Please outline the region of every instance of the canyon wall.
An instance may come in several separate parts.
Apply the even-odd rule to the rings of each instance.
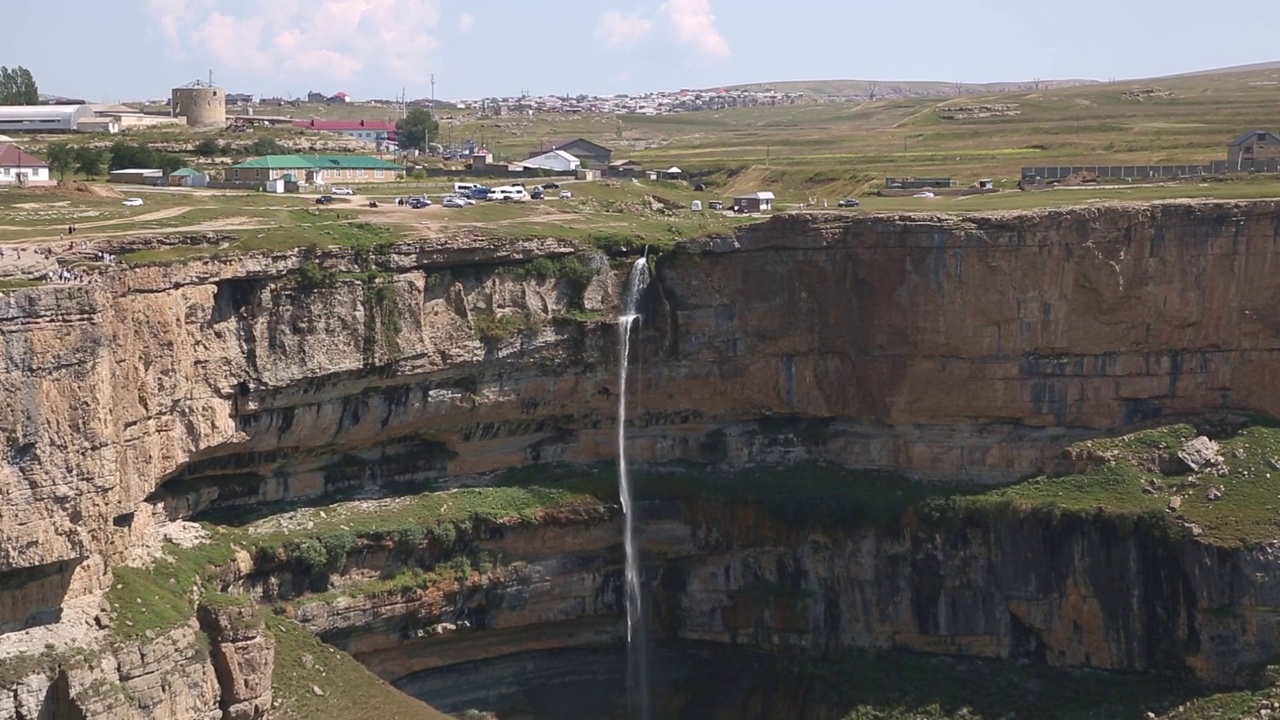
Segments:
[[[782,654],[834,657],[853,650],[898,649],[958,656],[1023,659],[1057,666],[1126,671],[1181,671],[1213,684],[1241,685],[1280,651],[1280,559],[1275,548],[1220,549],[1134,518],[1021,510],[979,516],[960,511],[925,516],[913,508],[868,525],[807,522],[780,515],[761,503],[696,500],[645,502],[640,530],[652,639],[658,643],[703,642]],[[406,559],[387,552],[356,552],[343,572],[322,580],[337,590],[337,599],[297,591],[316,581],[266,575],[247,580],[243,590],[271,602],[292,598],[294,618],[389,681],[413,686],[415,674],[452,665],[531,651],[616,644],[626,635],[622,619],[620,523],[592,515],[563,525],[486,526],[461,548],[492,553],[503,562],[427,588],[371,594],[342,592],[353,578],[402,573]],[[799,466],[791,479],[803,483],[807,466]]]
[[[1172,203],[1130,207],[1077,208],[958,218],[915,215],[858,219],[787,218],[744,230],[736,237],[705,240],[660,265],[653,320],[661,353],[648,360],[638,404],[656,419],[690,406],[699,413],[699,425],[734,430],[730,421],[771,416],[823,418],[821,455],[844,464],[888,469],[940,480],[1007,481],[1055,468],[1056,453],[1071,440],[1225,408],[1275,415],[1279,410],[1280,287],[1270,280],[1280,265],[1280,215],[1274,202],[1238,204]]]
[[[392,493],[521,465],[613,459],[617,348],[611,316],[626,264],[581,253],[595,276],[588,284],[525,271],[534,258],[563,258],[578,251],[572,241],[454,241],[396,244],[373,261],[358,249],[223,258],[111,271],[97,284],[38,287],[0,295],[0,634],[55,621],[67,600],[103,590],[111,565],[135,560],[158,522],[377,487]],[[1062,447],[1075,440],[1210,411],[1280,413],[1276,351],[1280,320],[1280,210],[1274,202],[1220,203],[1170,202],[968,216],[789,214],[725,237],[689,242],[659,259],[635,356],[631,448],[637,463],[691,461],[721,468],[813,458],[936,480],[994,482],[1062,468]],[[613,613],[615,602],[589,567],[568,603]],[[1006,605],[1021,624],[1037,616],[1041,586],[1028,586],[1021,600],[974,596],[957,602]],[[938,619],[980,639],[951,649],[1004,648],[1015,631]],[[847,624],[812,626],[801,645],[832,639],[888,642]],[[1086,646],[1137,669],[1141,640],[1124,640],[1122,651]],[[978,554],[998,566],[1014,548],[993,534]],[[319,283],[298,272],[309,263],[328,272]],[[705,577],[684,593],[694,613]],[[894,643],[907,644],[913,632],[892,623]],[[1080,540],[1081,562],[1092,562],[1094,541]],[[691,622],[681,632],[714,636]]]

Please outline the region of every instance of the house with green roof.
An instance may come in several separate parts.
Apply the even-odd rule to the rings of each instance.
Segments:
[[[188,167],[184,167],[176,170],[168,176],[168,185],[173,186],[200,187],[207,187],[209,179],[207,175]]]
[[[255,158],[228,168],[227,179],[235,181],[267,181],[279,179],[289,174],[310,184],[336,184],[346,182],[389,182],[403,177],[404,168],[396,163],[368,156],[342,155],[272,155]]]

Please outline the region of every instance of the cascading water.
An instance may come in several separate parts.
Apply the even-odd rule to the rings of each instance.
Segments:
[[[642,257],[635,262],[629,275],[617,322],[619,341],[619,383],[617,428],[619,491],[624,514],[625,594],[627,622],[628,696],[634,720],[647,720],[649,716],[647,655],[644,616],[642,608],[639,555],[634,536],[635,514],[627,466],[625,442],[626,428],[626,395],[630,340],[632,327],[639,318],[638,309],[639,297],[649,279],[647,259]]]

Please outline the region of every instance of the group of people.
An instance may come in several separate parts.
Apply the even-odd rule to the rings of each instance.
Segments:
[[[95,281],[97,276],[92,275],[88,275],[80,271],[69,268],[61,268],[56,270],[50,270],[45,273],[45,280],[49,283],[80,284],[84,284]]]

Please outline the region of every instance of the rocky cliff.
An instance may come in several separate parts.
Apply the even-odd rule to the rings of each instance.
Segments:
[[[0,472],[0,631],[54,622],[67,601],[106,589],[109,566],[138,560],[158,523],[218,512],[246,513],[278,501],[307,501],[374,488],[393,493],[526,464],[611,460],[617,362],[610,315],[622,271],[566,241],[425,244],[238,257],[114,271],[100,284],[25,289],[0,295],[0,431],[6,444]],[[814,459],[938,480],[993,483],[1066,468],[1060,454],[1071,441],[1219,409],[1277,415],[1276,355],[1280,287],[1269,280],[1280,257],[1280,214],[1274,202],[1108,206],[977,216],[784,216],[726,237],[688,243],[658,260],[638,349],[631,449],[639,462],[693,461],[719,468]],[[1051,614],[1038,603],[1067,603],[1087,614],[1089,592],[1059,602],[1033,583],[1012,594],[954,597],[935,587],[920,597],[987,609],[931,619],[951,637],[935,649],[989,652],[1015,645],[1016,632],[991,625],[1004,606],[1023,624]],[[794,643],[807,647],[853,642],[913,645],[921,624],[906,615],[879,635],[863,623],[804,620]],[[1020,575],[1010,557],[1023,541],[994,527],[974,543],[974,582]],[[853,547],[889,543],[867,557],[891,557],[894,541],[928,555],[915,541],[862,539],[829,556],[802,559],[815,579],[825,572],[859,596],[850,559]],[[1118,651],[1100,636],[1081,645],[1101,666],[1148,667],[1147,635],[1128,631]],[[1068,542],[1087,567],[1098,553],[1134,557],[1128,571],[1146,573],[1143,548],[1116,548],[1095,528]],[[586,568],[577,605],[607,615],[616,606]],[[937,554],[954,555],[956,538],[929,539]],[[678,595],[693,613],[703,582]],[[224,683],[216,693],[233,706],[242,701]],[[1044,630],[1050,637],[1075,632],[1065,625]],[[715,634],[681,623],[690,636]]]

